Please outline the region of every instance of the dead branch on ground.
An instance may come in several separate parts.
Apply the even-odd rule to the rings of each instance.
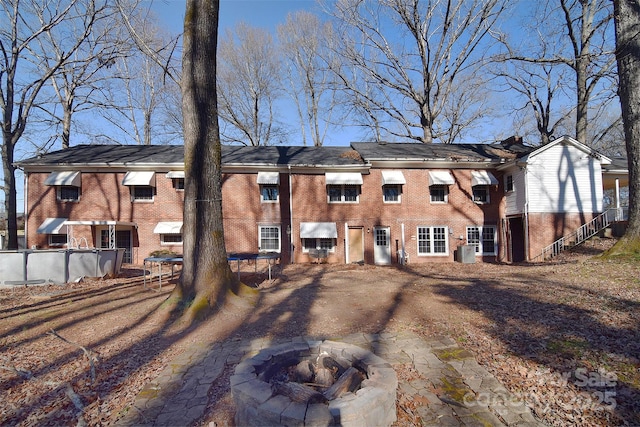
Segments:
[[[54,336],[66,343],[76,347],[82,350],[87,358],[89,362],[90,366],[91,382],[94,383],[96,378],[95,364],[98,360],[98,355],[91,350],[77,343],[71,341],[65,338],[60,335],[52,328],[47,334]]]

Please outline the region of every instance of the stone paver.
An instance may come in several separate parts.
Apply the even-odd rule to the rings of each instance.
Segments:
[[[399,379],[398,392],[412,396],[418,405],[416,412],[425,426],[474,426],[479,425],[531,427],[544,425],[535,419],[526,405],[518,401],[485,369],[476,362],[471,353],[457,346],[456,342],[447,337],[435,337],[427,341],[408,333],[385,332],[380,334],[355,333],[341,339],[331,338],[336,349],[343,343],[356,345],[372,352],[393,366],[410,363],[421,376],[408,382]],[[276,342],[266,339],[240,340],[236,339],[214,344],[210,349],[197,344],[172,361],[155,379],[146,385],[136,398],[134,405],[116,424],[121,427],[136,426],[171,426],[192,424],[202,418],[206,410],[209,389],[219,381],[226,367],[234,367],[265,348],[276,348],[277,344],[294,343],[315,340],[322,341],[317,337],[298,337]],[[328,411],[317,405],[312,405],[307,410],[307,423],[311,425],[326,425]],[[280,408],[281,402],[271,399],[261,404],[274,406],[274,413],[281,413],[284,419],[302,409],[298,407]],[[354,422],[349,424],[358,425],[355,417]]]

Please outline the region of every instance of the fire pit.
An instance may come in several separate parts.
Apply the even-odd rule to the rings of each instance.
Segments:
[[[396,419],[396,389],[398,384],[396,374],[389,363],[369,351],[354,345],[332,341],[301,340],[296,342],[278,345],[260,351],[257,355],[238,364],[231,379],[231,388],[236,407],[235,421],[237,425],[275,425],[300,426],[305,425],[324,426],[334,425],[351,426],[374,425],[391,425]]]

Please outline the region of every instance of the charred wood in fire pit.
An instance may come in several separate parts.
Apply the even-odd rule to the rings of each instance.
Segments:
[[[339,398],[343,393],[355,391],[360,385],[364,378],[364,375],[357,369],[353,367],[350,367],[343,373],[333,385],[326,390],[323,394],[328,401]]]
[[[334,383],[336,379],[332,370],[325,368],[318,368],[315,375],[315,384],[321,387],[325,388],[329,387]]]
[[[300,403],[327,403],[328,401],[323,394],[306,385],[294,382],[276,382],[272,384],[272,390],[277,394],[283,395],[291,399],[292,401]]]
[[[346,367],[342,366],[339,362],[332,357],[328,356],[325,356],[320,358],[319,362],[319,366],[329,369],[333,372],[335,377],[337,378],[342,375],[346,371]]]
[[[311,362],[307,360],[304,360],[299,363],[296,366],[293,370],[294,381],[302,383],[309,382],[313,381],[314,372],[314,368]]]

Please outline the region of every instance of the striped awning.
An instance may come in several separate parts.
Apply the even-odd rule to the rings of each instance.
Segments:
[[[126,173],[121,185],[130,186],[155,186],[155,172],[151,171],[130,171]]]
[[[498,185],[498,181],[492,173],[488,171],[482,170],[477,171],[472,171],[472,186],[481,185]]]
[[[438,170],[434,171],[429,171],[429,186],[436,185],[451,185],[455,183],[453,176],[448,171],[444,170]]]
[[[300,224],[300,238],[337,238],[337,228],[335,223],[331,222],[304,222]]]
[[[172,222],[168,221],[166,222],[158,222],[153,231],[154,234],[181,234],[182,232],[183,222],[179,221]]]
[[[257,179],[257,183],[260,184],[274,185],[278,185],[280,181],[279,178],[279,172],[258,172]]]
[[[44,183],[45,185],[52,186],[70,186],[81,187],[81,171],[59,171],[57,172],[52,172],[47,178]]]
[[[362,185],[363,181],[361,173],[347,172],[342,172],[338,173],[332,172],[327,172],[325,175],[326,181],[326,185],[340,185],[344,184],[351,185]]]
[[[68,218],[46,218],[42,223],[36,230],[37,234],[67,234],[67,226],[65,223]]]
[[[382,185],[402,185],[406,184],[406,180],[402,172],[403,171],[388,170],[384,170],[380,173],[382,173]]]

